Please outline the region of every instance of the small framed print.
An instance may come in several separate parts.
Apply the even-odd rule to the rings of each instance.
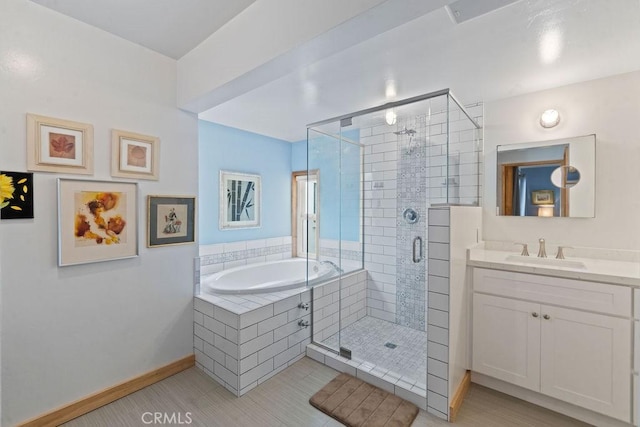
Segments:
[[[532,205],[543,205],[554,204],[554,190],[536,190],[532,192]]]
[[[137,192],[137,183],[84,180],[58,179],[58,266],[65,266],[134,257],[138,256]]]
[[[27,159],[29,171],[55,172],[62,173],[93,175],[93,125],[31,114],[27,114]]]
[[[154,180],[159,180],[159,138],[126,131],[118,130],[113,129],[112,132],[112,168],[111,175],[115,177]]]
[[[148,219],[147,224],[148,228],[147,232],[148,238],[147,247],[153,247],[181,244],[186,244],[195,242],[195,197],[191,196],[170,196],[148,195]]]
[[[219,228],[222,230],[227,230],[243,228],[256,228],[260,227],[261,195],[261,177],[258,175],[243,173],[224,171],[220,171],[219,212]]]

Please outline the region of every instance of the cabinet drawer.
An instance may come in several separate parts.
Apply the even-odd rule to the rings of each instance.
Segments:
[[[567,307],[626,317],[631,317],[632,290],[628,287],[570,279],[551,277],[479,268],[474,268],[473,279],[474,291]]]

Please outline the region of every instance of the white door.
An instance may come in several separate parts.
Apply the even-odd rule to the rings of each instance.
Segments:
[[[473,345],[472,370],[539,392],[540,378],[540,305],[535,303],[527,302],[475,293],[473,297]]]
[[[541,392],[565,401],[630,423],[632,378],[631,365],[631,320],[543,305],[541,327]]]

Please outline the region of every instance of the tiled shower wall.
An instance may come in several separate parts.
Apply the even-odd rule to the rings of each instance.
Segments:
[[[450,133],[448,154],[449,158],[449,179],[447,179],[447,112],[434,113],[426,120],[428,128],[429,138],[429,202],[433,204],[445,203],[454,204],[472,205],[477,201],[480,206],[482,175],[482,149],[483,145],[482,136],[482,130],[477,130],[460,109],[454,103],[449,113],[449,127]],[[471,117],[482,126],[483,122],[483,103],[466,104],[465,108]],[[447,202],[447,189],[450,196]]]
[[[447,153],[447,112],[433,112],[428,116],[419,116],[401,120],[394,126],[383,125],[360,129],[360,141],[365,147],[364,152],[365,268],[369,273],[367,284],[367,315],[425,330],[424,315],[426,302],[412,299],[411,295],[424,295],[426,267],[423,261],[416,265],[422,271],[414,273],[411,259],[413,238],[419,234],[413,230],[422,232],[424,260],[428,258],[426,218],[408,229],[400,216],[406,205],[415,205],[421,216],[425,217],[427,207],[433,204],[447,202],[447,190],[449,194],[449,203],[469,204],[479,202],[482,162],[482,135],[458,109],[452,109],[449,113],[449,149]],[[483,120],[483,103],[475,103],[465,106],[470,115],[481,125]],[[409,156],[409,136],[393,134],[406,126],[417,131],[412,142],[413,151]],[[456,178],[447,180],[447,154],[449,159],[449,176],[457,174]],[[418,191],[417,182],[426,183]]]

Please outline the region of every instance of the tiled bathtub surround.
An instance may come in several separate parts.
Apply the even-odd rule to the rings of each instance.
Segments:
[[[285,259],[291,257],[292,249],[290,235],[285,237],[216,244],[200,246],[200,258],[201,274],[203,275],[215,273],[226,269],[248,264],[262,262]]]
[[[341,326],[343,329],[366,316],[366,288],[367,272],[362,270],[357,272],[345,275],[313,288],[313,315],[314,341],[326,344],[325,340],[338,332]]]
[[[240,313],[234,313],[199,297],[194,298],[194,350],[197,366],[235,395],[240,396],[289,366],[304,356],[306,345],[310,343],[310,328],[298,325],[299,320],[310,321],[310,311],[297,306],[302,302],[308,303],[310,299],[310,292],[305,290],[289,297],[265,304],[258,308]]]

